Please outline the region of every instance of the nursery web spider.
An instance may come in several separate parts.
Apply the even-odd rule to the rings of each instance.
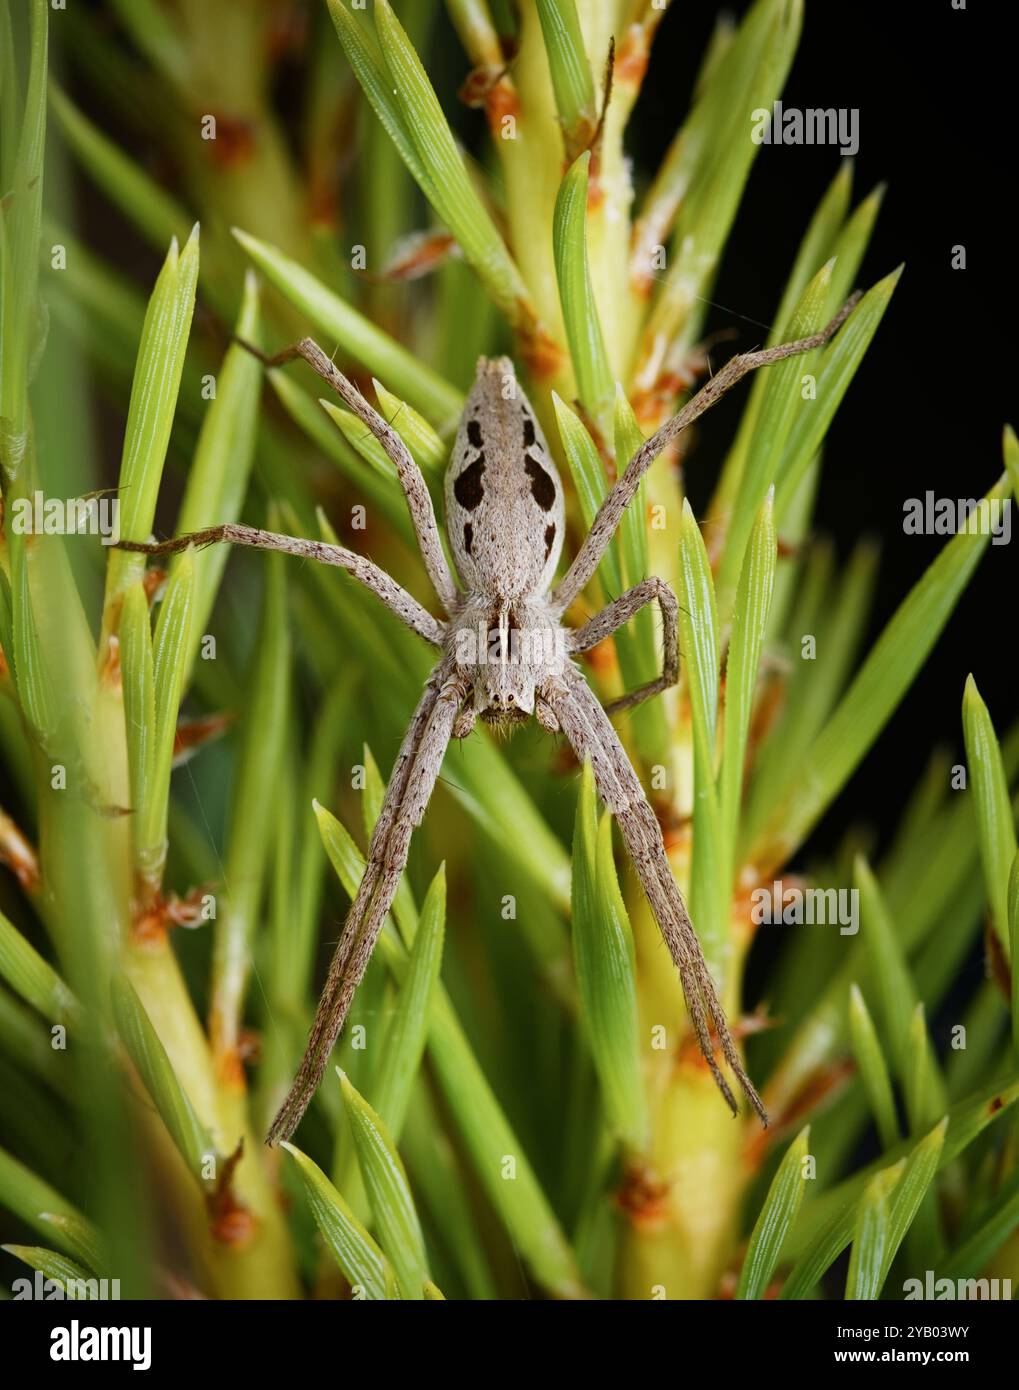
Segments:
[[[482,359],[459,426],[445,481],[446,528],[461,585],[449,570],[425,479],[401,438],[309,337],[271,357],[251,348],[271,367],[302,358],[330,385],[378,441],[397,470],[427,573],[447,617],[439,621],[373,562],[338,545],[281,535],[239,524],[224,524],[161,543],[119,542],[122,548],[159,556],[219,541],[280,551],[346,569],[440,654],[399,750],[369,847],[366,868],[338,942],[297,1076],[268,1133],[269,1144],[290,1138],[312,1098],[378,938],[405,866],[412,832],[422,819],[451,738],[467,736],[477,720],[507,725],[535,717],[545,729],[564,734],[581,760],[590,760],[599,795],[612,813],[680,976],[688,1011],[706,1062],[727,1104],[737,1114],[737,1103],[716,1059],[710,1029],[715,1029],[723,1057],[763,1123],[767,1115],[737,1051],[698,940],[668,862],[658,821],[608,716],[646,700],[677,682],[679,668],[677,599],[660,578],[647,577],[578,629],[562,628],[563,614],[591,579],[648,467],[667,445],[750,371],[827,344],[852,311],[857,294],[820,333],[792,342],[732,357],[684,407],[637,450],[602,503],[581,546],[562,579],[553,588],[564,532],[563,489],[541,430],[508,358]],[[664,630],[664,666],[658,678],[603,707],[571,658],[594,647],[652,601],[660,606]],[[480,627],[493,641],[485,651],[463,638]],[[510,644],[520,634],[552,639]]]

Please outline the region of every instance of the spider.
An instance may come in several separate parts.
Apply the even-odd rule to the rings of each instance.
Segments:
[[[734,1115],[739,1107],[716,1059],[710,1032],[713,1025],[723,1057],[764,1125],[768,1115],[741,1062],[689,915],[670,869],[658,821],[609,717],[668,689],[679,678],[678,603],[670,587],[657,576],[643,579],[576,630],[562,627],[562,616],[592,578],[645,471],[666,446],[749,371],[826,344],[844,322],[860,297],[855,294],[823,330],[804,339],[732,357],[685,406],[636,451],[601,505],[581,546],[559,583],[552,587],[564,540],[563,488],[535,414],[518,383],[510,358],[481,359],[459,426],[445,480],[446,529],[461,586],[449,569],[430,497],[422,475],[399,435],[309,337],[271,356],[245,343],[265,364],[276,367],[301,357],[328,383],[374,435],[397,469],[427,573],[447,617],[440,621],[373,562],[340,546],[228,523],[161,542],[120,541],[121,548],[158,556],[220,541],[278,551],[341,567],[370,589],[401,621],[440,652],[401,745],[373,833],[363,876],[337,944],[298,1073],[266,1137],[270,1145],[291,1137],[314,1094],[382,928],[407,860],[412,832],[423,818],[450,739],[467,737],[477,720],[508,727],[535,717],[547,731],[564,734],[581,761],[589,759],[599,795],[620,826],[621,835],[679,974],[690,1018],[711,1074]],[[663,621],[663,665],[659,677],[603,706],[572,659],[603,641],[648,603],[658,603]]]

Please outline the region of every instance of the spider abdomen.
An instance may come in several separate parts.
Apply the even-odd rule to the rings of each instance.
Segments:
[[[446,478],[446,527],[458,572],[467,592],[507,601],[549,590],[563,544],[564,514],[562,485],[537,419],[516,377],[512,362],[504,357],[479,360],[476,378],[462,416]]]

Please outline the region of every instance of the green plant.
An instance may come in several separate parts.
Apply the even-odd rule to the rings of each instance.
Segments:
[[[661,12],[640,0],[447,3],[493,138],[483,168],[465,161],[423,60],[437,6],[308,6],[299,109],[285,125],[272,98],[282,34],[270,6],[109,0],[117,41],[90,18],[34,3],[0,13],[0,416],[5,524],[0,601],[3,897],[0,919],[0,1202],[40,1244],[9,1246],[15,1257],[58,1278],[84,1270],[120,1278],[125,1292],[164,1297],[189,1285],[216,1296],[506,1297],[527,1285],[547,1295],[651,1297],[812,1296],[851,1245],[845,1297],[874,1298],[913,1271],[1015,1276],[1019,879],[1014,813],[1019,730],[1000,738],[971,678],[962,709],[970,789],[953,794],[937,759],[876,865],[849,843],[809,865],[812,886],[858,890],[863,928],[777,960],[766,990],[778,1024],[750,1042],[750,1066],[774,1118],[768,1132],[731,1120],[686,1034],[680,988],[642,896],[617,874],[610,826],[585,775],[564,782],[548,744],[529,728],[503,748],[480,733],[449,753],[438,797],[326,1080],[293,1148],[269,1152],[259,1142],[304,1044],[322,943],[357,884],[395,746],[428,665],[427,652],[342,575],[259,556],[186,553],[158,579],[141,558],[81,536],[27,534],[14,519],[36,496],[79,498],[108,483],[89,403],[96,382],[121,423],[121,531],[143,541],[156,526],[158,497],[183,483],[178,532],[242,517],[327,539],[337,521],[413,590],[421,578],[393,470],[334,401],[319,409],[306,376],[261,368],[229,335],[274,348],[309,328],[365,379],[436,490],[476,355],[511,347],[588,524],[617,465],[677,407],[703,335],[704,309],[757,147],[746,136],[748,113],[778,96],[798,43],[801,0],[758,0],[738,28],[720,24],[665,162],[635,207],[622,139]],[[754,891],[788,870],[919,672],[978,563],[988,537],[963,531],[949,542],[866,654],[860,654],[877,557],[863,544],[840,572],[810,526],[826,434],[894,294],[896,270],[870,287],[844,331],[814,358],[775,365],[753,382],[704,528],[685,500],[675,458],[662,457],[591,585],[591,604],[654,572],[673,585],[682,603],[682,683],[622,725],[668,833],[670,857],[732,1018],[738,1018]],[[881,198],[873,193],[851,210],[851,172],[842,168],[808,226],[774,315],[773,343],[820,327],[853,288]],[[69,157],[163,262],[150,292],[78,237],[64,170]],[[938,1056],[926,1027],[987,919],[992,975],[968,1004],[966,1049]],[[606,697],[658,674],[657,636],[650,611],[590,666]],[[105,132],[47,73],[47,37],[105,116]],[[997,500],[1019,483],[1019,445],[1008,431]],[[170,191],[129,148],[172,160]],[[856,1168],[858,1141],[873,1122],[881,1157]],[[339,184],[336,157],[356,132],[358,157]],[[814,633],[824,661],[783,660]],[[615,36],[611,99],[602,73]]]

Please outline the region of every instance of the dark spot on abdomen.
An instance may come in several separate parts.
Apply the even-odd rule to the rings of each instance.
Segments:
[[[472,447],[481,448],[483,443],[483,439],[479,421],[475,420],[470,420],[467,425],[467,438]]]
[[[465,510],[472,511],[480,504],[484,494],[482,478],[485,468],[484,455],[480,456],[465,468],[455,480],[453,490],[455,499]]]
[[[546,512],[552,509],[556,499],[556,489],[554,479],[538,461],[528,455],[525,459],[525,470],[531,481],[531,487],[532,493],[539,507]]]
[[[547,526],[544,533],[545,549],[545,558],[548,559],[555,539],[556,531],[555,523]]]
[[[472,551],[473,537],[473,526],[469,523],[465,523],[463,530],[465,552],[470,555]]]
[[[523,427],[523,443],[525,448],[529,447],[535,443],[536,437],[534,422],[530,417],[525,415]]]

